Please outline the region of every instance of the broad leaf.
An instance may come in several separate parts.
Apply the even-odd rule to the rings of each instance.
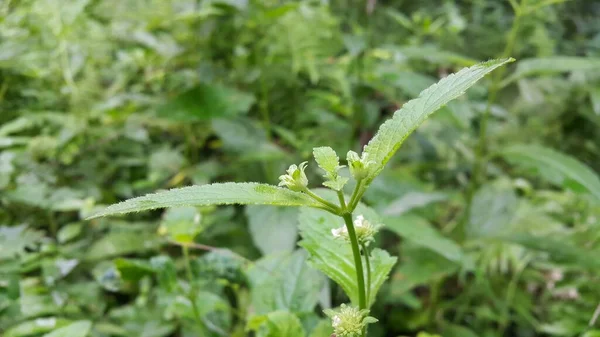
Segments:
[[[199,185],[173,189],[127,200],[110,206],[90,218],[148,210],[160,208],[182,206],[198,206],[232,204],[263,204],[285,206],[299,206],[320,207],[318,203],[303,193],[291,191],[287,189],[265,184],[253,183],[218,183],[207,185]]]
[[[328,276],[343,288],[353,304],[358,305],[358,288],[356,278],[356,272],[351,247],[349,243],[333,237],[331,230],[343,226],[345,221],[334,215],[318,210],[302,209],[300,213],[299,227],[302,238],[300,245],[310,253],[310,263]],[[376,248],[371,251],[371,272],[372,276],[370,304],[374,302],[377,293],[396,261],[395,257],[390,256],[387,252]],[[372,210],[362,205],[358,206],[355,215],[362,214],[373,223],[378,223],[378,217]],[[365,276],[366,283],[366,268],[364,268]]]
[[[248,206],[246,209],[250,232],[255,245],[260,249],[264,255],[280,251],[292,251],[295,247],[297,236],[297,225],[298,210],[293,208],[288,208],[268,206],[257,205],[255,206]]]
[[[50,333],[44,335],[43,337],[84,337],[88,335],[91,329],[92,323],[89,321],[77,321],[66,326],[53,331]]]
[[[469,221],[467,227],[467,233],[469,237],[487,237],[496,235],[510,230],[510,225],[517,210],[518,202],[517,196],[512,189],[502,186],[489,184],[481,187],[475,194],[473,200],[473,204],[470,210]]]
[[[375,161],[375,167],[367,178],[367,184],[378,175],[406,138],[423,122],[433,113],[452,100],[462,95],[465,91],[490,72],[513,59],[503,59],[501,60],[492,60],[467,68],[443,78],[437,83],[422,92],[419,97],[404,104],[402,108],[394,113],[393,117],[381,125],[378,132],[364,148],[364,152],[368,155],[368,160]]]
[[[450,239],[445,237],[425,219],[415,215],[408,214],[400,217],[389,217],[384,220],[384,227],[394,232],[400,236],[409,240],[416,244],[427,248],[441,255],[450,260],[459,262],[462,259],[463,253],[460,247],[455,242]]]
[[[251,297],[254,311],[259,315],[278,310],[283,310],[300,313],[313,311],[318,301],[320,293],[324,283],[324,279],[322,275],[307,264],[307,254],[303,250],[298,250],[290,255],[286,254],[265,257],[254,264],[250,269],[248,274],[252,287]]]
[[[277,311],[268,314],[256,334],[257,337],[304,337],[305,333],[300,321],[297,316],[292,313],[283,311]]]
[[[514,73],[502,82],[501,86],[507,85],[514,81],[527,76],[545,74],[554,74],[572,71],[576,71],[595,70],[600,68],[600,58],[577,57],[565,56],[554,56],[552,57],[527,59],[519,61],[519,62]]]
[[[573,188],[580,191],[587,191],[600,200],[600,178],[588,167],[574,158],[570,156],[545,147],[533,145],[516,145],[505,149],[500,153],[505,159],[514,164],[516,164],[528,169],[536,170],[542,177],[555,184]]]

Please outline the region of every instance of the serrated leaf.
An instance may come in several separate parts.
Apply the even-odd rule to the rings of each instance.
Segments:
[[[505,86],[518,79],[533,75],[562,73],[572,71],[576,71],[595,70],[600,68],[600,58],[565,56],[552,56],[554,57],[538,58],[529,58],[531,59],[520,60],[516,68],[515,72],[501,83],[501,86]]]
[[[600,178],[588,167],[573,157],[542,146],[532,145],[515,145],[501,151],[500,155],[510,162],[528,169],[536,170],[543,178],[554,184],[574,188],[579,191],[583,190],[588,192],[600,200]]]
[[[44,335],[43,337],[84,337],[88,335],[91,329],[92,323],[86,320],[87,321],[79,321],[75,322]]]
[[[513,58],[487,61],[468,68],[463,69],[442,79],[437,83],[420,93],[419,97],[404,104],[402,108],[394,113],[393,117],[381,125],[377,133],[364,148],[364,153],[368,154],[368,159],[375,162],[375,167],[366,179],[368,184],[378,175],[406,138],[423,122],[433,113],[452,100],[458,97],[479,80],[495,69],[513,60]]]
[[[313,155],[316,161],[320,168],[327,172],[332,173],[336,173],[339,167],[339,159],[335,151],[330,147],[318,147],[313,149]]]
[[[302,238],[300,245],[310,253],[310,264],[320,270],[341,286],[349,297],[353,304],[358,305],[358,288],[356,278],[356,273],[351,246],[344,241],[335,239],[331,233],[331,229],[340,227],[344,225],[344,221],[336,216],[322,211],[309,209],[302,209],[300,213],[299,227]],[[391,256],[386,251],[376,248],[371,251],[371,271],[372,275],[370,305],[374,302],[377,293],[397,259]],[[355,214],[362,214],[373,223],[378,223],[378,218],[374,211],[363,205],[358,206]],[[366,282],[366,267],[364,269]]]
[[[265,184],[253,183],[219,183],[207,185],[199,185],[173,189],[127,200],[110,206],[100,212],[93,215],[89,219],[110,215],[121,214],[161,208],[181,206],[199,206],[233,204],[258,204],[288,206],[297,206],[320,207],[318,203],[303,193],[291,191],[287,189]]]
[[[384,219],[384,227],[390,230],[402,237],[407,239],[417,245],[425,247],[441,255],[450,260],[458,262],[463,258],[463,252],[459,245],[450,239],[445,237],[425,219],[415,215],[407,214],[400,217],[389,217]]]
[[[324,281],[323,275],[311,267],[307,263],[308,254],[300,249],[292,254],[275,255],[266,257],[256,262],[248,271],[248,276],[252,285],[251,297],[254,311],[258,314],[265,314],[278,310],[285,310],[298,313],[311,312],[317,304]]]

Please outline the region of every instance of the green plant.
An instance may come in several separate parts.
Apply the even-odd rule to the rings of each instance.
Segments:
[[[368,246],[377,230],[375,219],[364,211],[355,218],[361,199],[373,181],[382,171],[386,164],[410,134],[433,113],[463,93],[488,73],[513,60],[502,59],[481,63],[448,76],[424,91],[415,99],[408,102],[387,121],[381,125],[377,133],[364,148],[361,156],[349,150],[346,160],[351,176],[354,180],[354,187],[351,195],[345,195],[343,189],[350,179],[339,174],[342,167],[335,151],[328,147],[316,147],[313,152],[316,162],[324,172],[324,185],[335,192],[337,199],[329,193],[320,195],[308,188],[308,179],[305,173],[306,163],[290,166],[286,174],[280,177],[280,187],[256,183],[225,183],[185,187],[134,198],[108,207],[90,218],[175,206],[200,206],[230,204],[255,204],[310,207],[325,211],[343,220],[343,227],[331,229],[331,236],[336,240],[349,242],[352,251],[353,265],[349,270],[337,261],[323,259],[325,246],[330,247],[330,238],[316,238],[316,245],[311,245],[310,238],[305,238],[304,246],[310,252],[315,266],[339,284],[345,291],[355,307],[343,306],[340,312],[328,311],[335,333],[339,336],[365,336],[366,325],[377,320],[367,315],[379,289],[396,260],[380,249],[369,250]],[[347,276],[353,276],[356,281],[350,281]]]

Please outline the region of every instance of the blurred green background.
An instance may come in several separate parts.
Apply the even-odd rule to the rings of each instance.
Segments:
[[[89,221],[83,219],[107,204],[162,189],[224,181],[275,182],[290,164],[310,160],[313,146],[332,146],[343,159],[348,150],[360,151],[384,121],[407,100],[446,75],[485,59],[512,56],[518,61],[488,77],[429,119],[409,138],[365,196],[365,202],[385,217],[377,245],[400,257],[371,314],[381,321],[368,330],[371,337],[414,336],[600,336],[600,90],[600,1],[523,0],[365,0],[1,0],[0,11],[0,336],[13,337],[303,336],[265,331],[260,318],[272,311],[287,310],[297,316],[309,337],[327,337],[332,331],[321,310],[348,301],[340,288],[306,265],[306,255],[298,249],[298,210],[258,207],[185,207]],[[312,160],[307,171],[313,187],[319,186],[322,178]]]

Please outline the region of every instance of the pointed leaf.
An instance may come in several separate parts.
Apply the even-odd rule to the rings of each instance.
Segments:
[[[313,155],[320,168],[327,172],[332,173],[337,172],[339,165],[339,159],[335,151],[330,147],[318,147],[313,149]]]
[[[278,311],[267,314],[265,322],[261,325],[256,334],[257,337],[304,337],[305,333],[301,323],[297,316],[292,313],[283,311]]]
[[[561,56],[552,56],[554,57],[538,58],[532,58],[519,61],[515,71],[512,75],[504,80],[500,86],[504,86],[514,81],[527,76],[543,74],[554,74],[572,71],[576,71],[595,70],[600,68],[600,58]]]
[[[135,212],[160,208],[180,206],[198,206],[232,204],[263,204],[285,206],[299,206],[320,207],[318,203],[303,193],[291,191],[287,189],[265,184],[253,183],[219,183],[207,185],[199,185],[173,189],[127,200],[110,206],[102,211],[94,215],[89,219],[103,216]]]
[[[420,93],[419,97],[404,104],[402,108],[394,113],[393,117],[381,125],[377,133],[365,147],[364,152],[368,155],[368,159],[374,161],[376,166],[366,179],[368,183],[378,175],[406,138],[423,122],[433,113],[452,100],[462,95],[465,91],[490,72],[506,63],[514,61],[512,59],[503,59],[499,60],[492,60],[467,68],[443,78],[437,83]]]
[[[600,200],[600,179],[597,174],[584,164],[573,157],[542,146],[532,145],[516,145],[505,149],[500,153],[504,158],[510,162],[528,169],[534,169],[544,178],[555,184],[572,187],[580,191],[587,191]]]

